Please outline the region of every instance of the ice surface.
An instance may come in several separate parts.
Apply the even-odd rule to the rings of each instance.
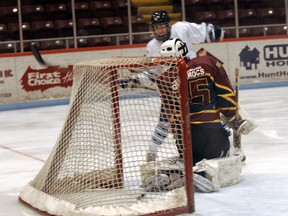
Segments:
[[[203,216],[279,216],[288,215],[288,135],[287,131],[288,127],[288,94],[286,94],[288,87],[277,87],[273,88],[267,88],[244,90],[240,90],[240,96],[242,105],[259,125],[259,127],[248,135],[242,137],[243,145],[243,149],[247,159],[246,164],[241,175],[241,180],[239,184],[230,187],[224,188],[217,192],[207,194],[201,193],[195,193],[195,205],[197,214]],[[67,105],[7,111],[0,112],[0,212],[0,216],[27,216],[42,215],[38,212],[34,211],[18,202],[19,191],[31,180],[32,180],[39,171],[54,145],[63,125],[68,107]]]

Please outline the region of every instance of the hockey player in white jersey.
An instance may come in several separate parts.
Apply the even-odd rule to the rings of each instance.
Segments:
[[[210,23],[204,23],[199,24],[187,22],[185,21],[177,22],[171,26],[170,21],[171,20],[169,14],[164,10],[160,11],[155,11],[152,16],[149,23],[152,31],[153,31],[154,37],[151,41],[149,41],[146,47],[146,56],[151,57],[156,57],[161,56],[160,49],[161,51],[161,45],[170,38],[178,38],[186,44],[186,49],[185,58],[193,58],[197,56],[193,49],[193,44],[222,40],[224,36],[223,31],[220,27],[211,25]],[[147,161],[155,160],[156,155],[155,154],[157,147],[160,146],[167,135],[168,121],[165,117],[164,111],[162,107],[162,113],[160,117],[159,122],[155,130],[154,134],[152,138],[152,142],[149,147],[149,151],[147,155]]]
[[[213,26],[212,24],[208,23],[204,23],[204,22],[200,24],[192,23],[184,21],[177,22],[171,26],[170,21],[170,17],[167,11],[162,10],[160,11],[155,11],[152,16],[149,23],[152,31],[153,31],[154,37],[151,41],[149,41],[146,47],[146,56],[153,57],[160,56],[160,48],[163,43],[170,38],[178,38],[182,40],[186,45],[188,49],[188,54],[187,52],[186,57],[193,58],[197,56],[193,50],[193,44],[196,44],[206,42],[217,41],[222,40],[224,36],[223,34],[223,30],[217,26]]]

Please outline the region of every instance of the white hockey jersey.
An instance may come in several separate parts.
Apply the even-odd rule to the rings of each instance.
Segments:
[[[209,37],[208,35],[210,24],[203,23],[199,24],[183,21],[175,23],[171,27],[171,34],[170,38],[178,38],[185,42],[188,49],[188,53],[189,54],[185,55],[191,58],[197,57],[196,56],[195,50],[193,50],[193,44],[203,43],[201,42],[209,41]],[[163,42],[154,38],[150,41],[149,41],[146,47],[146,56],[151,57],[156,57],[160,56],[160,48]]]

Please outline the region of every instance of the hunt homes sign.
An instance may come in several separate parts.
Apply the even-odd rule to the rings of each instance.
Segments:
[[[263,47],[263,58],[265,62],[264,61],[266,67],[284,66],[288,66],[288,44],[282,44],[278,45],[267,45]],[[255,48],[251,49],[247,44],[241,51],[239,55],[240,59],[240,65],[241,67],[245,67],[246,70],[255,70],[260,62],[260,52],[259,50]]]
[[[288,44],[283,44],[279,45],[270,45],[264,46],[264,58],[266,62],[266,65],[267,67],[272,66],[288,66]]]

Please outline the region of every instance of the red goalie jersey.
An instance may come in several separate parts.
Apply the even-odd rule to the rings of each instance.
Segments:
[[[191,124],[195,124],[212,123],[220,122],[219,111],[228,118],[234,116],[236,112],[236,107],[235,94],[232,87],[226,72],[221,61],[214,57],[209,55],[205,55],[192,59],[188,62],[187,77],[189,89],[190,107],[190,120]]]
[[[220,123],[220,112],[228,119],[232,117],[236,114],[236,107],[235,94],[232,87],[226,72],[222,65],[222,62],[212,56],[207,55],[194,58],[187,62],[187,76],[190,111],[190,123],[193,124]],[[176,119],[179,113],[177,112],[179,104],[173,99],[178,96],[179,81],[177,71],[168,71],[162,74],[161,74],[157,82],[164,107],[171,123]],[[173,107],[168,107],[166,102],[171,100],[175,102]],[[171,86],[167,85],[167,83],[171,83]],[[170,93],[174,91],[174,96]]]

